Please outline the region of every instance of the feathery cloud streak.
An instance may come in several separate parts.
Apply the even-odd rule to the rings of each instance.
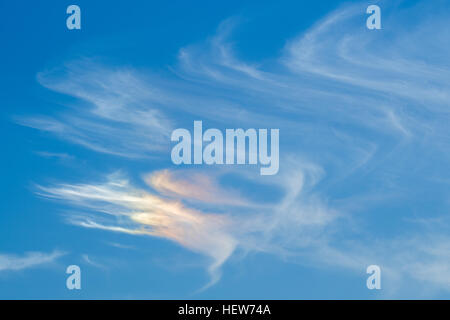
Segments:
[[[35,267],[51,263],[58,259],[60,257],[64,255],[64,253],[57,251],[51,253],[33,252],[26,253],[22,256],[6,254],[0,254],[0,271],[16,271]]]

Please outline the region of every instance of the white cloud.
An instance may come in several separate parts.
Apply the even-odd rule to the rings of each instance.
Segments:
[[[88,264],[94,267],[101,269],[105,269],[107,268],[103,265],[97,262],[95,262],[90,258],[88,254],[82,254],[82,259]]]
[[[159,109],[159,105],[164,101],[157,89],[153,89],[133,71],[124,68],[113,70],[99,66],[90,61],[67,64],[64,68],[43,72],[38,75],[39,82],[44,86],[55,91],[72,95],[80,100],[77,105],[66,107],[62,114],[51,117],[30,117],[16,119],[20,124],[52,133],[61,138],[80,145],[98,152],[133,158],[138,157],[149,157],[168,148],[168,138],[171,131],[172,124]]]
[[[208,270],[211,276],[210,285],[219,280],[220,268],[236,249],[272,252],[280,252],[299,245],[298,240],[304,244],[314,241],[313,236],[336,217],[336,213],[326,207],[318,197],[305,192],[305,185],[317,182],[304,175],[316,175],[308,169],[304,173],[291,171],[285,176],[290,179],[281,178],[275,184],[285,189],[285,194],[278,203],[264,205],[252,205],[241,197],[235,199],[230,196],[231,192],[221,188],[218,182],[199,172],[184,174],[186,171],[173,172],[166,170],[153,173],[145,178],[158,191],[162,191],[163,195],[135,188],[124,178],[117,174],[111,175],[106,183],[94,184],[64,184],[52,187],[39,187],[39,193],[44,196],[65,200],[90,211],[84,214],[73,215],[68,219],[71,223],[84,227],[138,235],[144,235],[165,238],[176,242],[190,250],[204,255],[210,259]],[[199,190],[190,189],[189,193],[182,192],[186,187],[184,177],[195,176],[197,180],[214,186],[206,191],[202,189],[203,184],[195,185]],[[210,213],[207,208],[210,203],[216,204],[217,213]],[[193,199],[196,203],[195,209],[182,203]],[[164,196],[169,188],[171,197]],[[223,195],[222,199],[216,200]]]
[[[65,253],[55,251],[51,253],[33,252],[26,253],[22,256],[18,255],[8,254],[0,254],[0,271],[14,271],[32,268],[43,265],[51,263],[55,261]]]
[[[238,191],[222,188],[219,182],[220,172],[208,176],[205,170],[151,172],[147,180],[154,191],[137,189],[121,176],[112,176],[106,183],[64,184],[40,189],[44,195],[70,201],[89,212],[71,217],[71,222],[81,226],[131,234],[163,237],[210,258],[209,269],[213,282],[218,280],[221,265],[237,250],[274,252],[316,262],[320,265],[336,265],[358,271],[380,258],[384,269],[395,278],[404,272],[416,280],[447,288],[448,258],[439,240],[427,241],[427,236],[417,237],[414,230],[393,239],[391,234],[378,241],[369,241],[379,236],[366,225],[365,216],[374,207],[384,210],[382,205],[396,198],[406,203],[414,201],[427,191],[430,181],[441,181],[434,188],[448,198],[450,136],[448,110],[450,74],[448,39],[444,36],[450,32],[446,12],[440,13],[431,21],[417,14],[423,7],[412,7],[400,14],[383,15],[383,25],[392,25],[379,32],[365,30],[361,18],[366,10],[362,5],[352,5],[333,12],[296,38],[289,41],[281,57],[268,63],[248,62],[239,59],[229,40],[236,23],[232,18],[221,25],[217,34],[203,43],[180,49],[178,65],[172,68],[173,74],[163,77],[128,69],[101,67],[93,63],[70,64],[61,72],[44,72],[39,77],[40,83],[50,89],[73,96],[84,102],[51,118],[36,117],[20,120],[23,124],[46,131],[95,151],[133,158],[152,155],[168,154],[168,132],[178,125],[201,118],[206,123],[230,127],[279,128],[284,146],[280,161],[280,173],[269,182],[239,170],[239,176],[261,185],[268,184],[284,190],[279,202],[261,206],[247,199]],[[412,211],[427,210],[421,215],[427,219],[428,208],[424,205]],[[211,205],[216,205],[217,212],[210,213]],[[402,208],[407,215],[412,205]],[[355,239],[365,239],[365,246]],[[424,252],[430,252],[425,263]],[[408,23],[414,19],[415,28]]]

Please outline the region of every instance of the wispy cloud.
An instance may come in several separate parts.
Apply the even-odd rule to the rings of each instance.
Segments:
[[[250,206],[256,206],[256,203],[251,203],[236,192],[232,190],[227,190],[219,186],[213,177],[211,171],[209,176],[198,171],[192,170],[176,171],[162,170],[146,176],[146,182],[157,191],[163,195],[177,197],[187,200],[194,200],[214,204]]]
[[[263,63],[241,61],[229,40],[237,24],[235,19],[229,19],[219,26],[217,33],[202,43],[180,49],[178,63],[170,68],[171,74],[161,76],[127,68],[109,68],[92,62],[70,63],[60,70],[44,72],[37,77],[44,87],[79,98],[80,104],[68,107],[53,117],[32,117],[19,120],[22,124],[46,131],[95,151],[131,158],[168,154],[170,129],[200,119],[212,125],[231,127],[280,128],[283,150],[280,161],[280,173],[269,181],[251,175],[243,169],[229,169],[246,181],[283,190],[281,197],[272,203],[262,206],[236,189],[226,188],[219,181],[223,172],[202,169],[153,171],[144,177],[149,189],[136,188],[124,176],[112,175],[106,183],[66,184],[40,188],[40,194],[69,201],[87,211],[71,217],[70,221],[83,227],[166,238],[210,258],[209,269],[213,283],[218,280],[221,266],[236,250],[274,252],[307,261],[359,270],[378,261],[392,275],[407,274],[416,281],[424,281],[447,288],[448,257],[445,253],[445,232],[422,231],[413,228],[378,239],[377,230],[366,226],[372,223],[399,222],[414,210],[425,220],[431,215],[448,214],[449,148],[450,137],[448,108],[450,75],[448,35],[448,10],[440,10],[423,3],[400,11],[393,6],[391,15],[383,15],[383,31],[369,31],[361,21],[366,8],[362,5],[346,6],[334,11],[297,37],[288,41],[280,57]],[[392,202],[396,209],[400,200],[404,205],[397,214],[368,221],[376,210],[383,214],[383,205]],[[431,209],[424,194],[431,188],[438,191],[432,197],[433,205],[442,207]],[[422,12],[434,12],[432,20]],[[426,240],[434,232],[433,241]],[[357,243],[362,237],[365,244]]]
[[[88,254],[82,254],[82,257],[83,261],[92,266],[101,269],[105,269],[107,268],[103,265],[97,262],[95,262],[90,258]]]
[[[72,160],[74,157],[69,154],[65,153],[50,152],[44,151],[36,151],[38,152],[34,152],[38,155],[45,158],[52,158],[62,160]]]
[[[50,253],[36,252],[29,252],[22,255],[4,254],[0,254],[0,271],[15,271],[32,268],[43,265],[51,263],[55,261],[59,258],[65,254],[59,251],[55,251]]]
[[[126,179],[116,174],[110,176],[107,182],[100,184],[83,184],[73,185],[65,184],[53,187],[39,187],[41,195],[69,201],[78,206],[86,208],[90,212],[70,217],[70,222],[80,226],[130,234],[154,236],[169,239],[193,251],[207,256],[211,261],[208,268],[212,284],[219,280],[221,266],[237,248],[273,252],[280,252],[286,249],[286,245],[297,246],[296,240],[313,241],[311,231],[322,227],[335,218],[335,213],[324,206],[318,198],[304,196],[304,200],[300,195],[304,190],[305,178],[302,172],[296,175],[290,172],[290,180],[281,186],[287,190],[280,203],[266,205],[265,209],[259,206],[251,207],[245,202],[240,202],[230,197],[226,191],[222,192],[217,181],[213,181],[207,176],[196,172],[194,181],[205,181],[215,186],[214,192],[198,192],[192,188],[190,192],[175,192],[186,187],[185,182],[179,178],[173,179],[178,173],[165,170],[148,175],[147,179],[158,191],[163,190],[162,195],[134,188]],[[205,206],[211,203],[224,205],[220,213],[212,213],[199,208],[198,204]],[[197,209],[187,206],[182,202],[196,199]],[[170,198],[165,194],[170,185]],[[296,235],[301,229],[302,235]],[[223,199],[218,199],[223,194]]]
[[[113,175],[106,183],[98,185],[63,185],[53,188],[40,188],[44,195],[55,197],[71,201],[77,204],[107,215],[116,219],[110,219],[91,217],[74,217],[70,219],[72,223],[89,228],[94,228],[137,235],[150,235],[170,239],[196,252],[204,254],[212,259],[209,270],[214,280],[216,280],[218,269],[234,250],[236,240],[227,231],[231,222],[226,215],[209,214],[187,207],[178,201],[164,198],[154,194],[133,188],[128,182]]]
[[[38,76],[39,83],[48,88],[59,92],[72,95],[80,100],[77,106],[67,107],[61,114],[50,117],[37,116],[17,119],[20,124],[52,133],[61,138],[99,152],[132,158],[137,157],[149,157],[155,151],[161,151],[168,148],[167,140],[172,124],[158,108],[163,99],[157,89],[152,90],[133,70],[123,69],[113,70],[99,66],[88,60],[69,64],[63,68],[41,72]]]

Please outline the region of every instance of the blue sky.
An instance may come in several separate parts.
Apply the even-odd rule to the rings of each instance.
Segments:
[[[339,1],[222,1],[125,2],[120,5],[105,1],[41,1],[35,4],[8,1],[0,3],[0,34],[3,45],[0,55],[1,134],[2,138],[0,224],[0,298],[21,299],[118,299],[333,299],[448,298],[450,293],[450,247],[449,222],[450,148],[449,109],[450,64],[449,25],[450,6],[444,1],[343,2]],[[202,120],[204,128],[276,128],[280,130],[280,170],[276,176],[260,176],[258,167],[246,165],[216,166],[175,166],[170,159],[172,129],[192,129],[194,120]],[[78,264],[82,271],[82,290],[68,290],[65,285],[67,265]],[[366,7],[372,3],[381,6],[382,30],[366,29]],[[375,263],[381,267],[382,290],[366,289],[366,267]],[[76,3],[81,9],[81,30],[66,29],[66,7]]]

